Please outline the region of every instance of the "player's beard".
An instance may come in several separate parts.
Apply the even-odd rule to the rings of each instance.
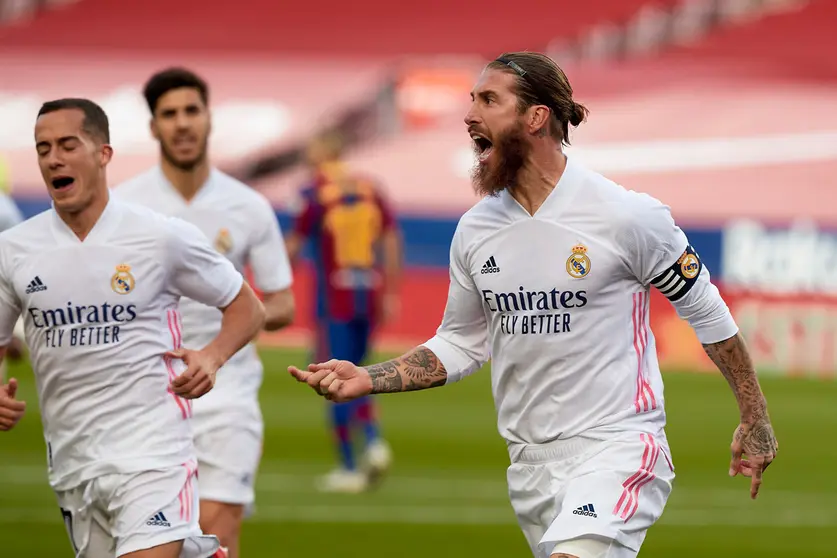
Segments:
[[[507,131],[500,134],[492,144],[492,152],[488,161],[484,162],[477,161],[471,172],[472,183],[477,194],[481,196],[496,196],[505,189],[512,189],[516,185],[519,173],[524,165],[531,148],[525,137],[522,122],[518,122]],[[475,151],[478,157],[480,151],[475,147]]]
[[[178,160],[163,142],[160,142],[161,156],[169,163],[173,166],[183,171],[192,171],[196,166],[205,161],[207,156],[208,136],[203,139],[202,144],[196,157],[186,160]]]

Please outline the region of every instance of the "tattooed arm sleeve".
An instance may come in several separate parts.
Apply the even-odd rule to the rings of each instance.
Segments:
[[[389,361],[367,367],[366,368],[372,380],[373,388],[372,393],[387,393],[420,390],[444,385],[447,380],[447,373],[444,366],[430,349],[420,346],[400,357]]]
[[[751,453],[763,453],[769,451],[775,442],[767,411],[766,400],[762,392],[752,360],[743,337],[739,333],[728,339],[720,342],[703,345],[705,351],[721,372],[729,384],[738,403],[742,424],[751,425],[750,436],[752,447],[748,448]]]

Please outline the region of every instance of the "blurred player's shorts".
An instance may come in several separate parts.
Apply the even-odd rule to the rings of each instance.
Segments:
[[[586,536],[612,542],[607,558],[632,558],[637,556],[648,529],[660,518],[672,488],[674,472],[664,434],[657,436],[638,432],[618,436],[605,441],[578,437],[537,446],[526,446],[509,468],[507,474],[511,502],[519,523],[536,558],[548,558],[557,543],[581,538]]]
[[[185,541],[179,558],[209,558],[220,548],[219,539],[210,535],[203,535],[199,526],[199,496],[195,461],[167,469],[128,474],[114,474],[98,477],[70,490],[57,492],[58,502],[77,558],[98,558],[102,556],[117,556],[177,541]]]

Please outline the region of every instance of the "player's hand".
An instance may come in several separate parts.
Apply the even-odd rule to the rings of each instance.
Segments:
[[[16,400],[16,394],[18,386],[18,381],[12,377],[7,384],[3,384],[0,379],[0,431],[7,431],[13,428],[24,415],[26,407],[26,402]]]
[[[174,394],[187,399],[199,398],[209,392],[214,386],[217,371],[219,367],[217,361],[204,351],[198,351],[180,348],[174,351],[170,351],[165,354],[165,358],[174,358],[184,361],[188,368],[180,375],[173,379],[170,386]]]
[[[333,402],[346,402],[370,394],[373,387],[371,377],[365,369],[357,366],[351,362],[332,359],[324,363],[309,365],[306,372],[293,366],[288,367],[290,374],[300,382],[306,383],[320,395]]]
[[[740,474],[751,479],[750,494],[752,499],[756,499],[762,482],[763,473],[774,459],[778,450],[778,444],[769,421],[767,418],[758,420],[751,424],[743,423],[738,426],[734,434],[731,449],[732,456],[729,473],[733,477]]]

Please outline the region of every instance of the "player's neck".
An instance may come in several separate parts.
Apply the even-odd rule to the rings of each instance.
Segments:
[[[109,190],[106,188],[98,195],[94,196],[89,205],[80,211],[76,212],[65,212],[56,207],[55,210],[58,215],[76,236],[79,240],[83,242],[98,222],[107,207],[109,200]]]
[[[180,169],[164,159],[161,163],[162,172],[171,184],[186,201],[191,201],[206,182],[210,173],[210,166],[208,160],[205,159],[189,170]]]
[[[544,154],[533,153],[518,173],[517,185],[509,191],[514,198],[530,215],[534,215],[554,189],[561,177],[566,167],[567,161],[566,157],[561,150],[551,150]]]

